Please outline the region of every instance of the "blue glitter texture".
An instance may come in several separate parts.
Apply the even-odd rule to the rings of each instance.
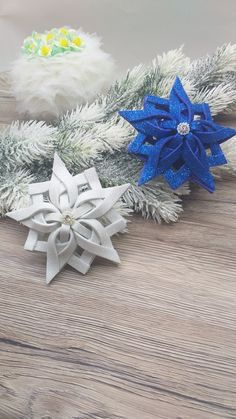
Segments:
[[[144,110],[125,110],[118,112],[139,132],[128,148],[128,151],[139,156],[145,162],[139,181],[139,186],[162,174],[172,188],[176,189],[189,180],[195,182],[212,193],[215,189],[214,179],[209,170],[210,167],[228,163],[219,145],[236,134],[234,129],[224,127],[215,123],[212,118],[208,104],[192,104],[185,91],[178,76],[171,90],[169,99],[149,95],[144,98]]]

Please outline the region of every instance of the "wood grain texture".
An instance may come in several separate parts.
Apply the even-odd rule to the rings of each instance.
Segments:
[[[90,272],[84,277],[67,266],[49,288],[45,284],[45,255],[28,252],[23,249],[27,229],[10,220],[0,220],[0,258],[1,262],[0,275],[1,284],[0,301],[1,322],[0,333],[0,419],[209,419],[236,418],[236,281],[235,274],[236,234],[236,196],[235,179],[217,183],[217,192],[212,195],[196,187],[190,197],[185,199],[183,216],[178,224],[160,226],[135,216],[129,226],[129,233],[115,238],[114,242],[123,262],[119,267],[100,259],[96,260]]]

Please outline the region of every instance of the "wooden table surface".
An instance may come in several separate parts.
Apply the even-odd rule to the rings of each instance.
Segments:
[[[10,220],[0,220],[0,238],[1,281],[0,304],[1,319],[0,328],[0,419],[187,419],[236,418],[236,280],[235,276],[236,232],[236,180],[229,179],[217,183],[217,191],[212,195],[196,186],[184,204],[184,212],[180,222],[172,225],[158,225],[135,216],[129,226],[129,233],[115,238],[114,242],[123,262],[119,267],[100,259],[96,261],[88,274],[84,277],[67,266],[49,287],[45,285],[45,255],[24,251],[23,246],[28,229]]]

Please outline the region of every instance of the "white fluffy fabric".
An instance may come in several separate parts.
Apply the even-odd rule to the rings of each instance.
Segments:
[[[23,55],[14,62],[11,72],[11,78],[12,92],[17,101],[17,108],[19,112],[36,119],[44,119],[48,120],[57,117],[66,111],[74,108],[79,104],[92,101],[98,93],[104,92],[111,83],[114,76],[114,62],[110,55],[104,52],[101,48],[101,41],[96,35],[92,35],[80,32],[80,36],[84,40],[85,45],[81,52],[72,52],[56,55],[52,57],[31,57]]]

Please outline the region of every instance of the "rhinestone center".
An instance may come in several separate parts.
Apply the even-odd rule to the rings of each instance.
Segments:
[[[182,122],[178,124],[177,128],[177,132],[181,135],[187,135],[190,131],[190,127],[188,123],[186,122]]]
[[[71,225],[73,225],[75,221],[75,219],[72,213],[68,211],[64,213],[63,212],[61,220],[62,224]]]

